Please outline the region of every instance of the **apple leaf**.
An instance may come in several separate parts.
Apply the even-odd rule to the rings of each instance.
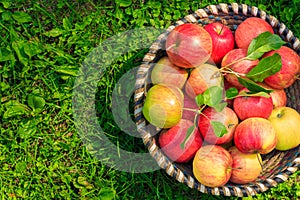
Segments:
[[[205,104],[211,107],[215,107],[217,105],[221,102],[222,102],[223,98],[223,88],[218,86],[212,86],[209,88],[203,93],[204,103]]]
[[[219,137],[221,137],[228,132],[224,124],[218,121],[211,121],[210,123],[216,136]]]
[[[253,81],[247,78],[238,77],[238,79],[239,83],[246,87],[251,93],[253,93],[264,92],[268,94],[272,92],[274,90],[270,90],[266,89]]]
[[[227,99],[231,99],[235,98],[238,94],[239,92],[237,88],[233,87],[232,87],[226,90],[226,97]]]
[[[235,97],[239,97],[244,96],[244,97],[249,96],[247,97],[253,96],[257,96],[269,98],[270,96],[268,93],[264,92],[258,92],[254,93],[243,91],[242,91]]]
[[[220,112],[227,106],[227,102],[223,101],[224,102],[220,102],[219,104],[214,105],[214,109],[218,112]]]
[[[202,94],[200,94],[196,96],[195,100],[197,105],[200,106],[204,104],[204,98]]]
[[[191,136],[194,131],[196,127],[194,124],[193,126],[189,127],[186,133],[185,139],[184,140],[180,145],[180,146],[183,150],[187,142]]]
[[[263,82],[264,79],[274,74],[280,70],[282,66],[281,57],[278,53],[274,53],[272,56],[266,57],[261,60],[260,61],[257,66],[254,67],[250,72],[246,74],[246,78],[247,77],[256,82]]]
[[[252,40],[248,48],[247,56],[246,58],[250,60],[255,60],[261,57],[263,54],[272,50],[276,50],[280,48],[285,43],[278,35],[270,33],[271,32],[266,32],[259,34],[257,37]]]

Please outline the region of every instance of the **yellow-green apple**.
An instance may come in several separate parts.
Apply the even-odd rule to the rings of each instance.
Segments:
[[[232,167],[232,175],[231,173],[230,181],[237,184],[244,184],[252,182],[256,180],[260,174],[262,170],[261,164],[262,162],[261,155],[258,153],[243,153],[240,151],[234,146],[232,146],[228,150],[232,157],[233,162]]]
[[[166,42],[166,50],[167,54],[171,61],[173,63],[178,66],[185,68],[193,68],[198,66],[206,62],[210,58],[212,50],[212,41],[211,37],[207,31],[201,26],[196,24],[187,23],[183,24],[177,26],[171,31],[167,37]]]
[[[276,135],[278,139],[278,142],[276,146],[276,149],[281,150],[288,150],[297,147],[300,143],[300,115],[295,109],[288,107],[276,107],[272,112],[269,118],[269,120],[272,124],[275,129]]]
[[[191,160],[194,156],[199,148],[201,147],[202,143],[202,139],[199,132],[197,128],[196,127],[186,141],[186,136],[187,138],[188,129],[194,125],[192,121],[184,119],[182,119],[178,124],[169,129],[165,130],[162,131],[159,136],[158,141],[161,148],[164,153],[172,160],[176,162],[183,163],[185,163]]]
[[[179,88],[160,84],[158,84],[153,86],[148,90],[142,111],[144,116],[148,122],[155,126],[162,128],[169,128],[177,124],[180,120],[182,116],[183,104],[183,99],[184,97],[182,92]]]
[[[227,150],[220,146],[216,145],[207,145],[201,147],[197,152],[194,158],[192,167],[193,169],[193,173],[197,180],[204,185],[210,187],[217,187],[225,185],[229,180],[231,175],[232,167],[232,158],[230,154]]]
[[[239,123],[235,130],[234,137],[234,143],[235,145],[241,152],[246,153],[257,153],[266,154],[270,152],[275,148],[277,143],[277,139],[275,129],[270,121],[264,118],[252,117],[254,118],[249,118]]]
[[[247,49],[252,40],[258,36],[260,34],[267,31],[271,33],[274,33],[273,29],[270,24],[269,24],[264,20],[260,18],[254,17],[249,17],[241,23],[240,23],[235,32],[235,41],[238,48],[242,48]]]
[[[271,96],[267,97],[261,96],[239,96],[233,99],[233,108],[239,119],[243,120],[252,117],[260,117],[265,118],[267,119],[270,115],[273,109],[273,102]],[[246,88],[244,88],[239,91],[239,95],[240,94],[250,91]]]
[[[221,63],[222,59],[225,55],[227,53],[234,48],[234,36],[231,30],[226,25],[219,22],[212,22],[214,23],[207,24],[204,28],[210,35],[212,39],[212,51],[211,58],[209,61],[210,63],[218,65]]]
[[[193,121],[194,121],[194,118],[195,120],[197,110],[199,110],[199,106],[196,104],[195,99],[190,98],[189,96],[185,94],[184,97],[184,105],[182,117],[183,119],[187,119]]]
[[[298,54],[293,50],[290,48],[286,46],[282,46],[280,49],[271,51],[267,53],[262,57],[266,57],[271,56],[275,53],[278,53],[281,57],[282,65],[281,70],[276,73],[264,79],[265,84],[266,83],[273,88],[279,89],[283,89],[288,87],[292,85],[297,79],[297,75],[299,75],[300,73],[300,58]]]
[[[213,65],[205,63],[193,69],[192,70],[188,79],[185,86],[185,92],[189,97],[194,99],[197,95],[201,94],[210,87],[213,86],[218,86],[223,87],[223,80],[222,75],[217,67]]]
[[[216,111],[215,109],[211,107],[206,107],[202,112],[199,117],[198,124],[199,129],[202,136],[205,141],[211,144],[217,144],[219,145],[224,144],[230,142],[233,138],[235,128],[239,122],[238,118],[234,111],[230,108],[229,107],[225,107],[221,112]],[[227,133],[220,137],[217,136],[211,122],[216,121],[221,123],[226,127]]]
[[[284,89],[275,89],[266,84],[262,82],[258,84],[262,86],[266,89],[273,90],[270,94],[271,98],[272,98],[273,106],[274,108],[279,107],[286,106],[287,101],[287,97],[286,93]]]
[[[245,77],[246,74],[253,68],[258,64],[259,60],[250,60],[244,59],[246,60],[239,60],[247,56],[247,49],[243,49],[239,48],[238,49],[234,49],[230,51],[223,57],[222,61],[221,66],[227,73],[225,73],[225,77],[228,82],[238,89],[240,89],[244,87],[243,85],[239,83],[236,73],[235,75],[233,72],[237,73],[241,77]]]
[[[187,70],[183,68],[181,68],[175,65],[171,62],[167,56],[164,56],[155,64],[152,70],[151,75],[151,80],[153,84],[158,84],[160,83],[178,87],[178,88],[182,88],[187,80],[188,74]]]

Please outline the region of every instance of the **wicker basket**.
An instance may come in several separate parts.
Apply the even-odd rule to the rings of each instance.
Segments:
[[[263,171],[255,183],[251,183],[243,185],[233,184],[229,183],[222,187],[211,188],[205,186],[197,181],[193,175],[191,164],[183,164],[172,162],[160,149],[157,142],[158,128],[149,125],[143,116],[142,111],[143,103],[145,99],[145,93],[147,89],[147,81],[153,64],[161,57],[166,54],[164,49],[165,41],[169,33],[174,27],[184,23],[196,23],[203,25],[216,21],[222,21],[234,31],[241,22],[247,18],[255,16],[263,19],[273,27],[275,33],[279,35],[287,42],[287,46],[293,49],[300,55],[300,42],[284,24],[279,22],[276,18],[253,6],[232,3],[228,4],[210,5],[203,9],[200,9],[189,15],[181,19],[171,26],[163,33],[156,40],[151,46],[149,51],[145,56],[142,63],[139,68],[137,75],[134,102],[135,100],[135,119],[138,130],[142,135],[143,141],[152,156],[157,162],[159,166],[163,169],[172,177],[178,181],[186,184],[191,188],[195,188],[201,192],[215,195],[232,196],[252,196],[265,191],[272,187],[276,187],[278,183],[286,181],[290,175],[297,171],[300,165],[300,147],[287,151],[279,151],[275,150],[268,154],[262,156],[263,160]],[[300,81],[296,81],[293,85],[286,90],[288,101],[287,106],[294,108],[300,112]]]

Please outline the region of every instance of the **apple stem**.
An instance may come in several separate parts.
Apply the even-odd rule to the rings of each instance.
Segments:
[[[226,68],[226,66],[221,68],[218,70],[222,73],[226,73],[224,74],[228,73],[233,74],[238,77],[247,75],[245,74],[236,72],[229,68]]]
[[[298,74],[297,76],[296,74],[296,78],[295,76],[296,80],[300,80],[300,74]]]
[[[196,109],[187,108],[183,108],[183,110],[191,111],[197,113],[198,113],[198,110]]]
[[[223,23],[221,29],[218,33],[220,35],[221,34],[223,29],[225,25]]]
[[[171,45],[165,50],[168,51],[175,46],[177,45],[175,43]]]
[[[235,167],[230,167],[227,169],[236,170],[241,170],[242,168],[243,167],[239,167],[233,168]]]
[[[236,60],[231,63],[228,64],[221,68],[221,69],[225,68],[226,69],[230,66],[239,62],[244,61],[242,60],[247,60],[248,58],[247,57],[243,57],[243,58]]]

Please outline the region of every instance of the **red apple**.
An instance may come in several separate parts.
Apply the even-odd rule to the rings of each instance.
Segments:
[[[283,150],[281,151],[292,149],[296,147],[300,144],[300,115],[295,109],[288,107],[276,107],[272,112],[269,118],[268,119],[272,124],[275,129],[278,140],[276,147],[277,150]]]
[[[244,184],[252,182],[256,180],[260,174],[262,170],[261,164],[262,162],[261,155],[257,153],[258,154],[252,153],[243,153],[240,151],[234,146],[231,146],[228,151],[231,155],[233,160],[232,171],[230,181],[237,184]]]
[[[144,116],[148,122],[155,126],[162,128],[169,128],[176,125],[180,120],[182,116],[183,102],[184,97],[182,92],[179,88],[165,85],[158,84],[153,86],[148,90],[142,111]]]
[[[210,63],[218,65],[221,63],[222,59],[225,55],[227,53],[234,48],[234,36],[231,30],[226,25],[219,22],[214,22],[205,26],[204,28],[210,35],[212,39],[212,43],[213,45],[211,58],[209,61]]]
[[[256,96],[238,96],[240,97],[236,97],[233,101],[233,108],[238,117],[242,120],[252,117],[257,117],[268,118],[270,115],[273,109],[273,102],[271,96],[270,97]],[[249,91],[247,88],[244,88],[239,91],[239,94]]]
[[[235,32],[235,41],[236,43],[238,48],[242,48],[247,49],[252,40],[255,38],[260,34],[267,31],[271,33],[274,33],[273,29],[270,24],[269,24],[264,20],[260,18],[254,17],[250,17],[245,20],[240,24],[238,26]]]
[[[221,65],[222,68],[228,68],[233,71],[242,74],[241,77],[246,77],[244,75],[247,74],[253,68],[258,64],[259,60],[244,60],[237,62],[235,62],[247,56],[247,50],[245,49],[234,49],[230,51],[223,57],[223,59]],[[226,80],[235,87],[239,89],[243,88],[244,86],[240,84],[236,75],[232,73],[226,73],[225,76]],[[235,63],[233,64],[230,63]]]
[[[224,144],[230,142],[233,138],[235,128],[239,122],[238,118],[233,110],[227,107],[224,108],[221,112],[217,112],[214,108],[210,107],[208,107],[204,109],[199,118],[198,125],[200,132],[203,136],[204,140],[211,144],[219,144],[217,145]],[[228,132],[221,137],[217,137],[211,124],[212,121],[215,121],[220,122],[226,127],[227,131]]]
[[[199,25],[187,23],[188,24],[183,24],[176,27],[170,32],[166,40],[166,51],[172,63],[178,66],[185,68],[193,68],[198,66],[206,62],[210,58],[212,51],[212,40],[209,34],[204,28]]]
[[[164,130],[159,136],[158,142],[163,152],[172,160],[176,162],[184,163],[189,161],[193,158],[197,151],[201,146],[202,144],[202,140],[199,132],[197,128],[196,128],[188,139],[186,142],[185,140],[188,128],[192,126],[193,126],[193,122],[189,120],[182,119],[178,124],[167,130]]]
[[[196,104],[195,99],[193,99],[189,97],[186,95],[184,95],[184,105],[182,117],[183,119],[187,119],[193,121],[194,121],[196,113],[197,112],[193,111],[194,110],[198,110],[199,108],[200,107]],[[188,110],[191,109],[192,109],[192,110]]]
[[[203,64],[193,69],[192,70],[188,79],[185,86],[185,91],[188,96],[193,99],[198,95],[201,94],[210,87],[213,86],[218,86],[223,87],[223,82],[222,75],[217,67],[213,65],[209,64]]]
[[[271,122],[264,118],[252,117],[254,118],[249,118],[239,123],[235,130],[234,137],[234,141],[235,145],[241,152],[246,153],[257,153],[266,154],[270,152],[276,147],[277,141],[276,133],[274,128]]]
[[[287,101],[287,97],[286,93],[284,89],[275,89],[271,87],[264,83],[258,83],[262,86],[267,89],[273,90],[270,94],[270,95],[272,99],[273,104],[273,108],[282,107],[286,106]]]
[[[171,62],[167,56],[163,57],[155,64],[153,69],[151,73],[151,79],[153,84],[158,84],[160,83],[178,87],[181,88],[183,87],[186,81],[188,76],[188,72],[183,68],[181,68],[175,65]]]
[[[266,83],[273,88],[278,89],[282,89],[286,88],[290,86],[295,82],[296,78],[297,75],[300,74],[300,58],[298,54],[294,51],[288,47],[284,46],[283,45],[280,49],[271,51],[265,54],[263,57],[267,57],[273,55],[276,51],[281,57],[282,62],[282,66],[280,71],[264,79],[265,84]]]
[[[197,180],[202,184],[209,187],[219,187],[225,185],[229,180],[231,175],[232,167],[232,158],[230,154],[227,150],[220,146],[214,145],[208,145],[206,146],[202,146],[197,152],[194,158],[193,163],[193,173]]]

